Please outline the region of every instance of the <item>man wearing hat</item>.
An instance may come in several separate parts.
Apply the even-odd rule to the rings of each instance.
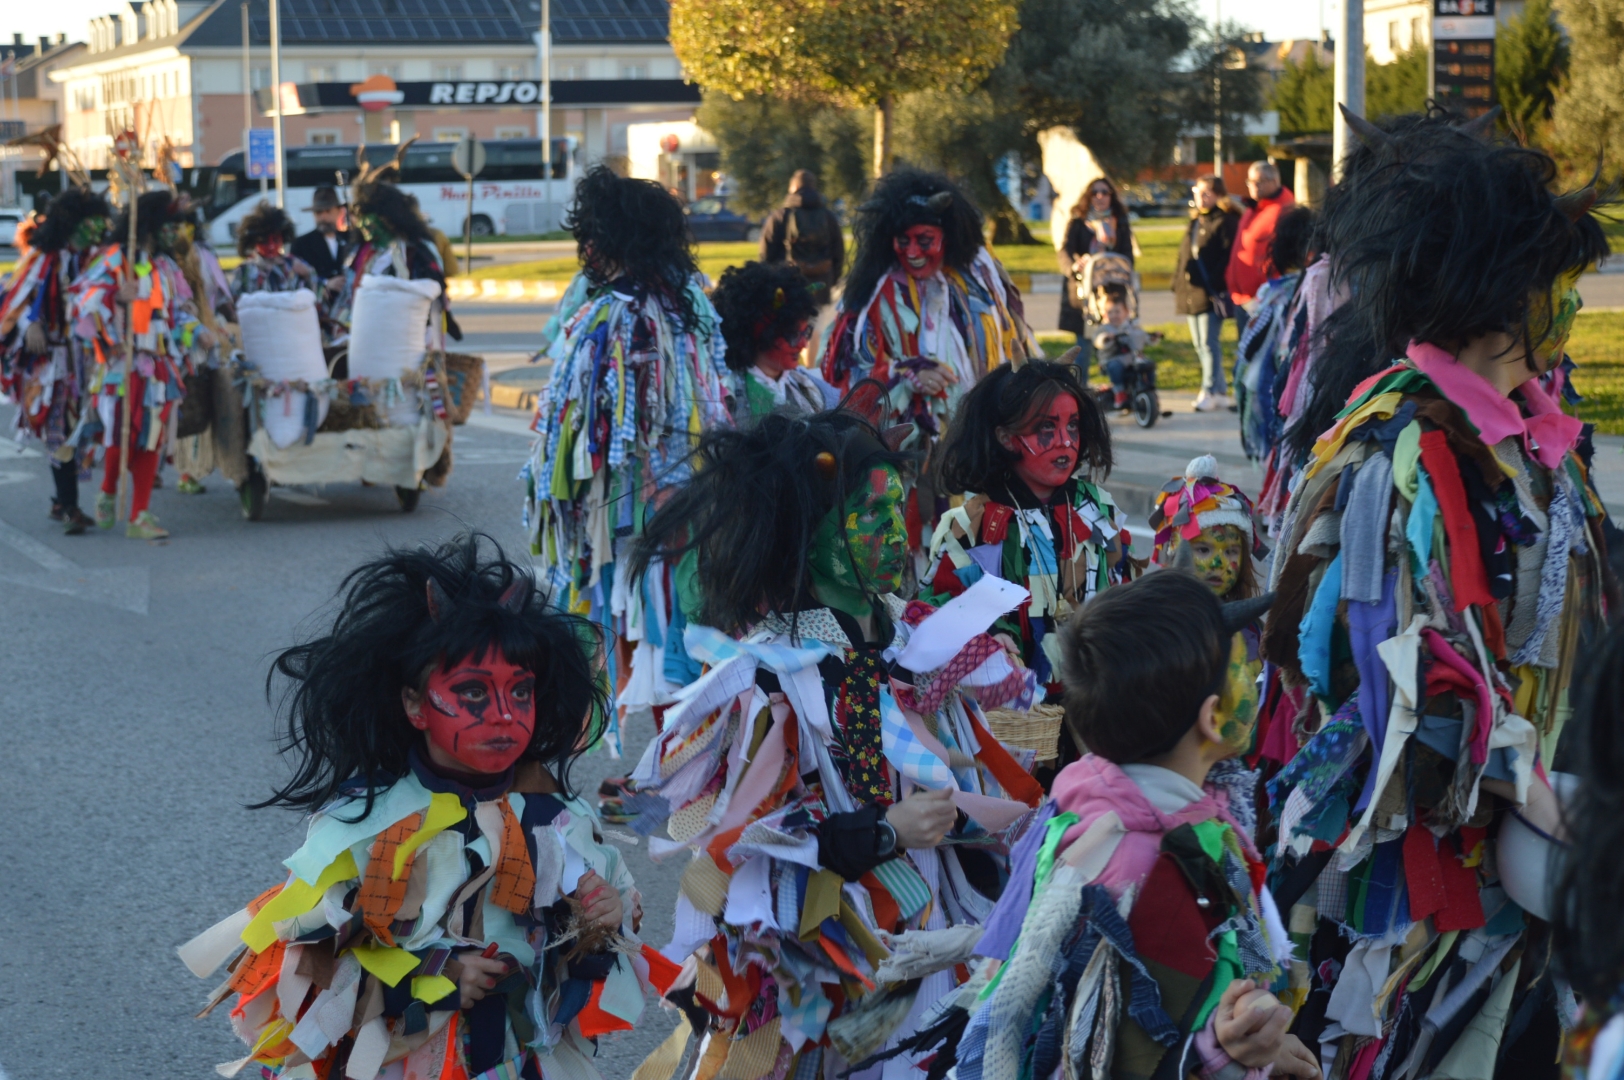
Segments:
[[[315,270],[318,277],[335,286],[342,283],[343,265],[343,254],[349,242],[349,235],[346,229],[346,209],[333,186],[320,186],[315,189],[311,205],[305,208],[315,216],[316,228],[298,237],[292,247],[292,254],[305,261]]]

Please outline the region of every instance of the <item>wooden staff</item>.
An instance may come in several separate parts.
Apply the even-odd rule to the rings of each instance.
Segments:
[[[124,306],[124,338],[122,428],[120,436],[120,454],[115,503],[115,521],[128,520],[130,503],[126,501],[127,493],[133,500],[133,492],[128,492],[128,481],[133,405],[132,381],[134,352],[133,299]],[[137,222],[139,193],[135,178],[140,176],[139,166],[121,168],[127,181],[128,239],[124,262],[126,275],[132,283],[136,282],[135,267],[138,226]]]

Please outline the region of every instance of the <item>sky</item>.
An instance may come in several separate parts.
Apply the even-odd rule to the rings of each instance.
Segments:
[[[1323,3],[1327,27],[1332,25],[1336,10],[1335,0],[1197,0],[1197,9],[1210,18],[1216,2],[1222,3],[1222,15],[1226,21],[1232,19],[1264,32],[1269,40],[1316,37],[1321,27],[1317,7]],[[68,34],[70,40],[83,40],[90,17],[113,11],[118,6],[114,0],[52,0],[48,3],[26,3],[22,0],[12,0],[4,5],[7,10],[0,20],[0,50],[18,31],[30,42],[42,35]]]

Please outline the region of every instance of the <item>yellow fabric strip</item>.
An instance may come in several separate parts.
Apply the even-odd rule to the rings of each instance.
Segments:
[[[1394,414],[1402,400],[1402,395],[1397,392],[1389,392],[1373,397],[1358,409],[1344,418],[1316,443],[1312,452],[1314,459],[1305,472],[1305,479],[1311,479],[1341,448],[1350,432],[1367,418],[1374,415],[1386,418]]]
[[[414,998],[430,1004],[439,1001],[458,989],[457,984],[443,975],[413,977],[411,984],[411,991]]]
[[[399,880],[407,859],[419,848],[447,828],[465,819],[468,813],[457,796],[448,792],[432,793],[430,804],[421,827],[397,847],[394,857],[392,880]]]
[[[360,874],[351,853],[346,849],[323,871],[315,884],[311,885],[294,876],[278,895],[261,908],[242,933],[241,938],[255,953],[262,952],[276,940],[275,923],[303,914],[314,908],[329,887],[343,881],[359,878]]]
[[[889,955],[889,950],[885,948],[862,921],[856,910],[841,893],[839,899],[839,921],[854,943],[861,949],[871,965],[877,965]]]
[[[823,919],[840,916],[842,878],[838,874],[828,869],[819,869],[808,878],[806,895],[802,905],[801,918],[798,936],[803,941],[815,941],[819,936]]]
[[[690,1027],[685,1015],[679,1014],[678,1024],[668,1038],[640,1063],[631,1075],[630,1080],[671,1080],[682,1061],[690,1037]]]
[[[417,957],[401,948],[389,948],[374,944],[356,946],[351,951],[364,969],[391,987],[398,985],[401,980],[420,964]]]

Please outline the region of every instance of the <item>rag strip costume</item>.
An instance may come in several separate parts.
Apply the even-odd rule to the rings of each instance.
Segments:
[[[1232,762],[1218,765],[1204,788],[1170,770],[1143,764],[1121,766],[1088,754],[1061,772],[1037,819],[1013,851],[1010,881],[974,951],[1004,963],[990,981],[980,976],[944,1014],[944,1034],[958,1014],[957,1074],[961,1080],[1054,1075],[1145,1080],[1151,1077],[1262,1078],[1266,1070],[1247,1070],[1227,1058],[1214,1033],[1214,1007],[1233,978],[1271,978],[1291,947],[1262,879],[1265,868],[1250,838],[1254,823],[1249,808],[1257,776]]]
[[[1286,506],[1304,465],[1284,443],[1283,433],[1302,417],[1315,393],[1317,365],[1324,352],[1323,327],[1341,299],[1331,292],[1331,260],[1323,256],[1303,271],[1294,296],[1275,329],[1279,336],[1254,339],[1251,332],[1257,321],[1248,324],[1248,343],[1241,353],[1247,360],[1242,430],[1247,455],[1263,463],[1266,475],[1258,498],[1258,510],[1270,537],[1278,539]]]
[[[1006,633],[1019,644],[1022,660],[1056,702],[1063,690],[1059,674],[1058,629],[1068,615],[1106,587],[1128,580],[1130,565],[1110,551],[1126,552],[1131,544],[1126,518],[1103,487],[1078,477],[1068,481],[1046,501],[1040,500],[1016,477],[1010,476],[1003,492],[975,495],[943,514],[930,544],[930,570],[919,593],[922,600],[939,605],[962,593],[986,574],[1024,586],[1031,596],[1018,609],[995,622],[992,633]]]
[[[1304,280],[1303,270],[1272,278],[1260,287],[1238,348],[1233,384],[1236,389],[1243,447],[1249,459],[1259,461],[1268,458],[1284,429],[1277,396],[1282,387],[1307,315],[1296,302]]]
[[[666,714],[663,731],[649,745],[635,773],[636,830],[649,836],[656,857],[690,849],[667,957],[697,972],[687,1016],[709,1015],[689,1075],[747,1077],[826,1076],[910,1035],[929,1006],[964,979],[960,968],[998,889],[1008,844],[1042,791],[987,731],[981,708],[1032,701],[1036,684],[986,633],[957,635],[966,642],[939,672],[911,674],[892,662],[935,609],[888,595],[883,641],[865,641],[854,619],[828,607],[769,617],[740,641],[698,624],[687,628],[687,652],[712,666]],[[920,787],[957,789],[969,814],[939,847],[870,858],[876,822],[901,794],[903,780]],[[638,1071],[639,1078],[666,1080],[681,1060],[691,1025],[687,1021]],[[917,1076],[915,1065],[902,1058],[885,1067],[886,1077]]]
[[[251,1066],[278,1080],[340,1076],[361,1080],[432,1076],[442,1080],[595,1080],[593,1038],[634,1027],[642,1011],[644,986],[665,990],[678,971],[653,950],[638,944],[627,919],[615,950],[574,955],[563,932],[570,922],[569,895],[587,870],[597,871],[633,910],[635,889],[617,850],[603,842],[592,808],[577,798],[512,791],[509,778],[488,789],[472,789],[435,773],[414,750],[409,774],[379,792],[365,816],[359,789],[312,818],[304,845],[285,862],[289,877],[179,950],[192,972],[205,978],[229,959],[229,976],[211,998],[210,1008],[232,995],[231,1023],[250,1049],[245,1058],[219,1068],[227,1076]],[[480,946],[517,962],[486,997],[461,1009],[453,950]]]
[[[93,349],[71,332],[68,300],[72,284],[88,266],[112,249],[111,245],[77,251],[65,246],[53,252],[30,248],[12,274],[8,287],[0,295],[0,387],[18,406],[14,422],[17,435],[42,441],[50,457],[58,502],[65,510],[77,507],[77,485],[80,456],[93,445],[97,421],[94,407],[88,410],[84,406],[98,375]],[[25,341],[30,325],[44,330],[46,349],[42,354],[31,353]]]
[[[524,521],[533,554],[541,557],[556,602],[609,628],[633,651],[630,673],[611,670],[617,681],[626,680],[617,704],[626,709],[649,709],[669,702],[673,691],[698,676],[698,667],[682,650],[684,619],[670,568],[657,561],[640,582],[627,576],[624,548],[656,505],[661,492],[686,480],[693,441],[704,430],[731,422],[726,402],[730,382],[718,320],[697,276],[685,285],[696,325],[686,329],[676,301],[625,279],[597,286],[583,274],[573,279],[544,333],[544,351],[553,364],[549,385],[538,401],[533,455],[520,474],[526,486]],[[612,753],[620,754],[618,724],[607,733]]]
[[[753,366],[743,371],[731,373],[734,410],[740,422],[783,409],[804,413],[818,412],[838,405],[838,395],[813,370],[799,367],[787,369],[775,381]]]
[[[1278,596],[1265,636],[1265,655],[1276,665],[1263,712],[1261,755],[1285,766],[1268,787],[1280,839],[1270,877],[1303,959],[1291,966],[1287,999],[1300,1008],[1297,1031],[1362,1077],[1488,1075],[1507,1027],[1507,1018],[1552,1008],[1551,987],[1525,958],[1543,933],[1502,885],[1518,868],[1499,864],[1491,849],[1503,798],[1521,804],[1547,768],[1568,714],[1568,690],[1581,631],[1602,620],[1603,510],[1576,450],[1582,426],[1557,407],[1563,374],[1526,383],[1509,399],[1436,346],[1412,342],[1406,359],[1362,383],[1315,448],[1287,509],[1275,568]],[[1314,713],[1327,717],[1307,735]]]
[[[322,293],[322,284],[311,267],[298,257],[285,253],[270,257],[254,252],[245,257],[231,276],[231,296],[236,297],[257,292],[291,292],[301,288],[307,289],[319,297]],[[362,273],[382,271],[362,269]],[[369,261],[375,265],[380,259],[374,258]],[[412,276],[432,276],[430,273]]]
[[[194,312],[192,291],[180,266],[167,254],[138,252],[133,267],[122,246],[112,245],[102,250],[68,290],[70,331],[95,358],[96,367],[91,386],[104,435],[106,469],[101,492],[109,497],[116,493],[125,397],[130,398],[130,470],[133,491],[131,521],[146,510],[170,414],[185,396],[185,378],[196,370],[191,356],[193,338],[201,325]],[[129,330],[134,336],[134,359],[128,386],[124,381],[124,323],[117,300],[120,284],[133,279],[138,296],[129,306]]]

